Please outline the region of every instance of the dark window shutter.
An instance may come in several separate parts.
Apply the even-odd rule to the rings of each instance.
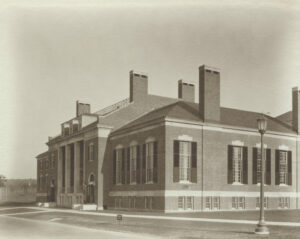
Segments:
[[[116,150],[114,150],[113,153],[113,184],[116,184]]]
[[[275,185],[279,185],[280,183],[279,168],[279,164],[280,156],[279,158],[280,152],[280,150],[275,150]]]
[[[153,182],[156,183],[158,182],[158,161],[157,163],[158,159],[158,153],[157,142],[154,142],[154,156],[153,161],[154,159],[153,164]]]
[[[197,168],[197,144],[196,142],[192,142],[192,168]]]
[[[127,170],[126,177],[127,175],[126,179],[126,183],[129,184],[130,184],[130,147],[128,147],[127,150]]]
[[[257,184],[257,150],[258,150],[255,146],[253,149],[253,174],[252,176],[253,180],[253,184]]]
[[[157,163],[158,157],[158,152],[157,154],[158,151],[157,146],[157,142],[154,142],[154,158],[153,167],[156,168],[157,168],[157,164],[158,162]]]
[[[174,140],[173,157],[173,182],[179,182],[179,142],[178,140]]]
[[[292,185],[292,151],[288,151],[288,180],[287,184],[290,185]]]
[[[174,167],[179,167],[179,142],[180,141],[176,140],[174,142],[174,153],[173,151],[174,155]]]
[[[143,150],[142,154],[143,152],[142,159],[142,168],[145,169],[146,167],[146,144],[143,144]]]
[[[233,151],[233,147],[232,145],[228,145],[228,173],[227,171],[228,175],[228,184],[232,184],[233,182],[233,161],[232,157]]]
[[[248,184],[248,149],[245,145],[245,147],[243,147],[243,182],[241,183],[245,184]]]
[[[271,185],[271,149],[267,149],[266,152],[266,183],[267,185]]]
[[[140,164],[141,164],[140,159],[141,161],[140,152],[140,145],[138,145],[137,148],[137,162],[136,167],[137,165],[136,174],[136,180],[139,185],[141,183],[140,176],[140,167],[141,169]]]
[[[146,144],[143,144],[142,161],[142,183],[145,183],[146,181]]]
[[[123,148],[122,151],[122,184],[125,184],[125,148]]]

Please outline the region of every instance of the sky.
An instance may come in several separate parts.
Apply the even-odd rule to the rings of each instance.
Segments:
[[[75,102],[79,100],[90,103],[93,112],[129,97],[129,70],[135,70],[149,73],[149,93],[170,97],[177,97],[177,83],[179,79],[196,84],[196,99],[198,99],[198,67],[204,64],[219,68],[221,73],[221,106],[267,113],[275,117],[292,109],[291,89],[300,84],[300,1],[295,1],[217,0],[203,1],[135,1],[65,0],[57,1],[3,0],[0,4],[0,98],[1,105],[0,122],[0,173],[9,178],[36,178],[36,156],[47,150],[46,144],[48,137],[59,134],[61,123],[75,116]]]

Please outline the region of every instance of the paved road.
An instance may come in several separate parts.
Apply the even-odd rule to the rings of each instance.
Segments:
[[[34,239],[51,238],[56,239],[65,238],[75,239],[79,238],[98,239],[103,239],[107,238],[112,239],[117,238],[115,239],[153,238],[159,238],[157,237],[152,237],[138,234],[130,233],[126,233],[106,231],[87,228],[82,228],[75,226],[60,224],[55,222],[47,221],[39,221],[28,219],[20,218],[5,216],[0,216],[0,239],[14,239],[27,238]]]

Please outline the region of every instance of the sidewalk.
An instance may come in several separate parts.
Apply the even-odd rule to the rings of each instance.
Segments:
[[[190,214],[194,217],[189,216],[189,217],[185,216],[186,214],[182,215],[174,214],[168,215],[162,214],[158,215],[155,213],[157,215],[143,215],[134,213],[126,212],[107,212],[109,213],[100,212],[80,211],[69,209],[39,208],[41,207],[28,207],[34,209],[38,209],[46,211],[61,212],[86,215],[102,216],[111,217],[116,217],[121,214],[123,218],[148,219],[168,220],[183,221],[203,222],[226,223],[243,224],[247,224],[256,225],[258,222],[258,216],[256,220],[234,219],[228,218],[224,218],[224,216],[231,217],[237,216],[239,217],[244,216],[248,217],[253,218],[254,215],[260,213],[256,211],[230,212],[216,212],[218,213],[210,212],[196,213]],[[267,213],[275,213],[275,216],[280,213],[287,212],[292,214],[296,214],[298,216],[297,221],[271,221],[267,220],[266,223],[271,226],[283,226],[300,227],[300,210],[291,210],[289,211],[270,211]],[[223,218],[211,218],[212,217],[220,216],[220,214],[223,214]],[[207,215],[211,217],[209,218],[203,216]]]

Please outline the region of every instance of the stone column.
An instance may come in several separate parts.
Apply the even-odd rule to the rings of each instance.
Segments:
[[[74,143],[74,193],[76,193],[80,191],[79,186],[79,177],[80,161],[80,146],[79,142],[75,142],[77,143]]]
[[[69,193],[70,191],[70,145],[66,145],[65,148],[65,193]]]
[[[58,148],[57,165],[57,187],[56,198],[57,198],[56,200],[59,205],[61,205],[60,199],[60,195],[62,192],[62,151],[61,147]]]

